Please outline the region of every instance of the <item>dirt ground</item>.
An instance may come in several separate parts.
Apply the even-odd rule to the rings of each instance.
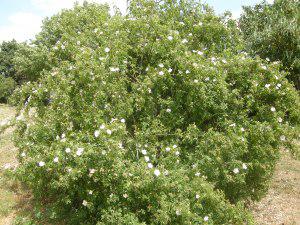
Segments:
[[[282,158],[278,164],[268,194],[259,202],[252,205],[251,210],[258,225],[285,225],[300,224],[300,162],[291,158],[288,153],[283,153]],[[15,156],[17,151],[11,140],[13,129],[9,128],[2,134],[0,134],[0,225],[12,225],[14,218],[22,212],[31,210],[28,204],[30,196],[25,192],[23,192],[3,176],[3,167],[9,163],[13,165],[17,163]],[[0,105],[0,122],[7,119],[13,118],[15,114],[14,109],[5,105]]]
[[[11,139],[12,135],[13,129],[9,128],[4,133],[0,134],[0,224],[7,225],[13,224],[12,223],[14,215],[13,211],[16,205],[17,195],[10,187],[11,186],[9,182],[3,175],[4,167],[9,164],[14,165],[16,164],[16,159],[15,157],[17,149],[14,146]],[[8,120],[14,117],[15,112],[12,108],[5,105],[0,105],[0,125],[2,121]]]
[[[268,193],[260,202],[256,203],[251,207],[254,217],[259,225],[291,225],[300,224],[300,161],[291,158],[288,153],[283,153],[283,156],[278,164]]]

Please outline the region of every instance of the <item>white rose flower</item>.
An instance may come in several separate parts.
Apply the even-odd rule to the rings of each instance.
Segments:
[[[141,151],[143,155],[146,155],[147,154],[147,150],[144,149]]]
[[[164,74],[163,70],[162,72],[161,70],[159,73],[160,76],[163,76]]]
[[[148,156],[145,156],[144,158],[146,162],[150,162],[148,161],[150,160]]]
[[[81,156],[84,150],[84,148],[78,148],[76,152],[77,157],[78,156]]]
[[[110,52],[110,48],[106,47],[105,50],[106,53]]]
[[[154,170],[154,175],[157,176],[159,176],[161,174],[159,170],[157,169]]]
[[[91,175],[95,173],[96,171],[96,170],[92,168],[93,169],[89,169],[89,174]]]
[[[99,129],[98,131],[97,129],[94,133],[94,135],[96,138],[99,137],[100,133]]]
[[[147,165],[149,169],[152,169],[153,168],[153,164],[152,163],[148,163]]]
[[[187,39],[183,39],[182,42],[183,44],[188,43],[188,40]]]
[[[176,214],[177,216],[181,215],[181,214],[180,210],[176,210]]]
[[[286,139],[287,138],[283,135],[281,135],[280,138],[281,141],[285,141]]]
[[[54,163],[57,163],[59,160],[58,156],[57,158],[56,156],[53,160]]]
[[[66,148],[65,151],[66,153],[70,153],[71,151],[71,149],[70,148]]]
[[[239,173],[239,169],[238,168],[234,168],[233,171],[236,175],[237,174]]]
[[[37,164],[41,167],[45,166],[45,162],[41,161]]]
[[[108,129],[107,129],[106,133],[109,135],[113,134],[112,133],[112,131]]]
[[[87,206],[88,204],[89,203],[85,200],[83,200],[82,204],[83,206]]]

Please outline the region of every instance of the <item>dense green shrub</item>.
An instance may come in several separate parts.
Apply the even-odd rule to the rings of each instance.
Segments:
[[[29,81],[35,81],[39,78],[42,71],[47,69],[51,67],[47,63],[47,53],[46,49],[40,46],[40,47],[35,46],[34,44],[30,45],[23,43],[21,44],[20,44],[18,49],[15,53],[13,60],[15,71],[15,78],[21,85],[21,83],[25,83]]]
[[[0,75],[2,75],[6,77],[14,77],[15,73],[15,70],[13,60],[15,53],[18,49],[19,48],[19,44],[14,40],[10,41],[5,41],[0,44]]]
[[[242,207],[242,202],[248,198],[259,199],[265,192],[279,154],[279,147],[290,142],[292,138],[291,126],[299,125],[300,103],[298,94],[285,78],[286,74],[279,71],[279,65],[256,58],[252,58],[239,50],[243,48],[238,37],[239,32],[234,21],[229,18],[220,19],[208,8],[192,1],[182,1],[176,4],[172,0],[159,4],[151,0],[131,2],[129,15],[125,16],[117,14],[110,16],[108,7],[88,3],[65,11],[45,21],[43,29],[36,39],[36,48],[47,51],[45,66],[38,69],[39,82],[29,82],[15,92],[15,99],[20,102],[20,114],[17,118],[16,143],[20,150],[20,165],[17,171],[17,176],[31,188],[35,197],[46,202],[53,218],[71,215],[70,224],[196,224],[205,222],[209,224],[251,224],[251,220]]]
[[[12,94],[16,85],[15,81],[10,77],[6,78],[2,75],[0,75],[0,102],[3,103],[7,102],[8,97]]]
[[[0,44],[0,102],[7,102],[7,98],[11,95],[15,87],[15,80],[14,82],[15,76],[15,70],[13,62],[14,55],[17,50],[19,46],[19,44],[14,40],[6,42],[5,41]]]
[[[300,55],[300,32],[299,25],[300,3],[298,0],[275,0],[273,5],[265,2],[265,1],[253,7],[244,7],[244,12],[240,20],[240,26],[248,49],[254,54],[258,54],[263,58],[267,58],[273,61],[281,61],[283,64],[283,69],[289,71],[288,79],[293,82],[298,89],[300,89],[300,63],[299,59]]]

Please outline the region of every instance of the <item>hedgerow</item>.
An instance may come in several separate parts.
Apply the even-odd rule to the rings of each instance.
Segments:
[[[38,71],[39,82],[31,82],[15,92],[15,101],[20,103],[20,115],[17,120],[16,143],[20,150],[20,165],[15,174],[30,187],[36,199],[46,203],[52,218],[70,217],[69,224],[196,224],[200,223],[215,224],[252,224],[252,219],[243,208],[243,202],[250,199],[259,199],[266,191],[282,145],[290,146],[295,133],[292,128],[299,125],[300,103],[298,94],[279,69],[279,65],[257,58],[253,58],[241,51],[243,47],[235,21],[229,18],[218,18],[209,7],[190,1],[156,3],[151,0],[131,2],[128,15],[117,14],[110,16],[108,7],[91,4],[78,5],[45,21],[42,32],[36,37],[36,49],[47,49],[46,66]]]

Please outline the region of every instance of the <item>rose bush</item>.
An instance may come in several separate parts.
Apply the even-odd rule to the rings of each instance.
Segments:
[[[243,208],[243,202],[248,199],[258,199],[265,193],[282,145],[290,146],[300,119],[300,103],[298,94],[279,69],[280,65],[251,57],[241,51],[243,47],[235,21],[229,18],[218,18],[210,8],[192,1],[173,2],[165,1],[159,4],[151,0],[131,1],[128,16],[117,13],[111,17],[108,7],[91,4],[78,5],[45,21],[43,29],[35,41],[37,51],[46,51],[45,66],[36,71],[40,79],[36,82],[30,82],[15,92],[15,101],[19,103],[20,116],[17,121],[16,143],[20,150],[20,165],[15,174],[31,188],[35,198],[46,203],[52,218],[60,218],[70,214],[69,224],[196,224],[204,222],[210,224],[252,224],[251,218]]]

